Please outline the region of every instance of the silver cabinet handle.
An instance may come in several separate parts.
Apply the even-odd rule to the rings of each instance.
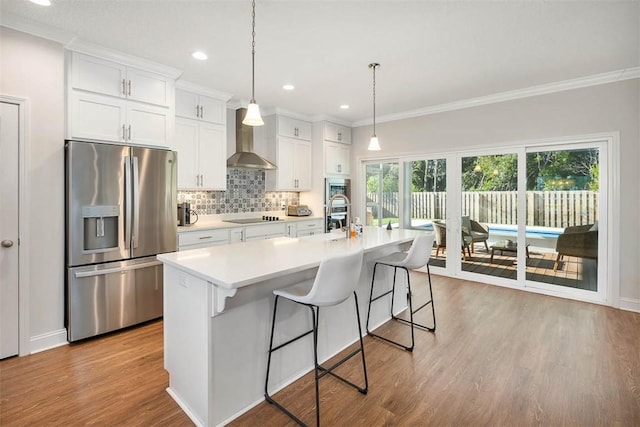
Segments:
[[[122,124],[122,140],[125,141],[126,141],[126,133],[125,124]]]
[[[197,118],[201,118],[200,108],[201,108],[198,104],[196,107],[196,116]]]
[[[342,135],[340,131],[338,134],[338,140],[341,141],[342,139]]]
[[[337,172],[341,173],[340,172],[342,171],[341,165],[339,163],[337,166]]]
[[[130,142],[132,138],[131,134],[132,136],[132,128],[130,124],[128,127],[128,139]]]
[[[200,118],[203,119],[204,109],[204,107],[202,106],[200,106]]]
[[[131,96],[131,80],[128,80],[128,94],[126,95]]]
[[[201,240],[204,240],[213,238],[213,236],[203,236],[198,238]]]
[[[13,246],[14,242],[11,240],[3,240],[1,243],[2,247],[8,248]]]
[[[122,95],[126,95],[126,83],[125,79],[122,79]]]

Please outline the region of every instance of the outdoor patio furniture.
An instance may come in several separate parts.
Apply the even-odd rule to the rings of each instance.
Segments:
[[[566,227],[563,234],[559,235],[556,244],[557,257],[553,267],[556,272],[560,261],[565,255],[569,256],[593,259],[598,259],[598,228],[596,223],[594,224],[579,226],[574,226]]]
[[[510,240],[501,240],[494,243],[491,247],[491,254],[490,263],[493,263],[494,254],[497,250],[502,257],[504,252],[512,253],[517,254],[518,246],[517,242]],[[530,244],[526,242],[525,248],[526,258],[530,258],[529,249]]]
[[[474,252],[474,247],[475,243],[484,243],[485,248],[488,253],[489,249],[487,241],[489,235],[489,231],[487,227],[474,220],[471,220],[469,216],[462,216],[462,225],[463,235],[469,236],[471,240],[471,251]]]
[[[440,249],[446,249],[446,224],[442,221],[437,220],[433,220],[432,222],[435,233],[436,252],[435,256],[437,257],[439,253]],[[471,242],[471,237],[463,233],[462,238],[462,250],[463,260],[466,261],[467,252],[470,258],[471,256],[470,246]]]

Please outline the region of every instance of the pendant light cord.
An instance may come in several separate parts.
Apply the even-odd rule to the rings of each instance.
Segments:
[[[369,64],[369,66],[373,71],[373,133],[372,137],[376,136],[375,128],[376,122],[376,69],[381,65],[378,63],[373,63]]]
[[[250,103],[255,103],[255,0],[253,0],[252,3],[252,97]]]
[[[375,76],[376,70],[376,64],[374,64],[373,69],[373,136],[376,136],[375,126],[376,124],[376,82]]]

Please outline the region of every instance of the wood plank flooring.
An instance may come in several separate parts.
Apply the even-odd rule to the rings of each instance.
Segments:
[[[435,333],[416,331],[416,349],[410,353],[370,337],[364,337],[370,386],[368,395],[364,396],[328,375],[321,380],[321,419],[324,426],[421,426],[430,425],[553,426],[640,425],[640,314],[600,306],[455,279],[433,276],[438,327]],[[162,359],[162,322],[155,322],[131,330],[21,358],[12,358],[0,362],[0,426],[72,426],[81,425],[130,426],[187,426],[192,424],[165,391],[168,381]],[[307,375],[275,396],[306,421],[314,425],[313,378]],[[285,426],[296,425],[274,407],[263,402],[230,424],[234,426]],[[391,321],[377,331],[393,334],[397,339],[408,339],[408,327]],[[339,369],[355,381],[360,381],[358,359],[354,358]],[[425,282],[425,273],[412,272],[412,282],[417,299]]]

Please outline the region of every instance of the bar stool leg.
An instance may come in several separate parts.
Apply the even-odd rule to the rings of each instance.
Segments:
[[[314,305],[301,304],[307,306],[311,310],[312,324],[312,329],[301,334],[275,347],[273,345],[273,341],[277,308],[279,296],[276,294],[269,345],[268,358],[264,392],[265,400],[269,403],[274,405],[301,426],[305,426],[306,424],[270,396],[268,392],[268,383],[270,370],[271,358],[272,353],[297,340],[311,333],[313,334],[315,391],[316,415],[316,425],[320,426],[320,410],[319,387],[319,381],[323,376],[328,374],[355,388],[361,393],[366,395],[368,390],[368,376],[367,376],[361,325],[360,319],[359,306],[355,290],[353,294],[355,302],[360,348],[353,351],[334,364],[330,367],[326,368],[318,363],[318,345],[319,307]],[[360,387],[352,382],[333,372],[333,370],[358,353],[361,352],[364,381],[364,388]]]
[[[376,268],[379,264],[375,262],[371,287],[368,312],[367,317],[366,329],[368,334],[403,348],[408,351],[412,352],[415,344],[414,330],[414,326],[429,331],[435,331],[436,327],[435,308],[434,309],[432,286],[429,267],[427,263],[428,282],[429,284],[430,299],[415,310],[413,308],[413,296],[411,288],[410,272],[407,268],[389,265],[394,268],[394,277],[392,289],[379,295],[374,297],[373,286],[374,288]],[[398,321],[409,325],[411,329],[411,344],[408,346],[377,334],[369,330],[369,321],[372,302],[373,302],[389,294],[391,294],[391,318]],[[395,291],[397,267],[404,269],[407,275],[408,302],[409,314],[410,319],[408,320],[398,317],[393,314],[393,307]],[[433,328],[414,321],[414,314],[431,303],[433,322]]]

